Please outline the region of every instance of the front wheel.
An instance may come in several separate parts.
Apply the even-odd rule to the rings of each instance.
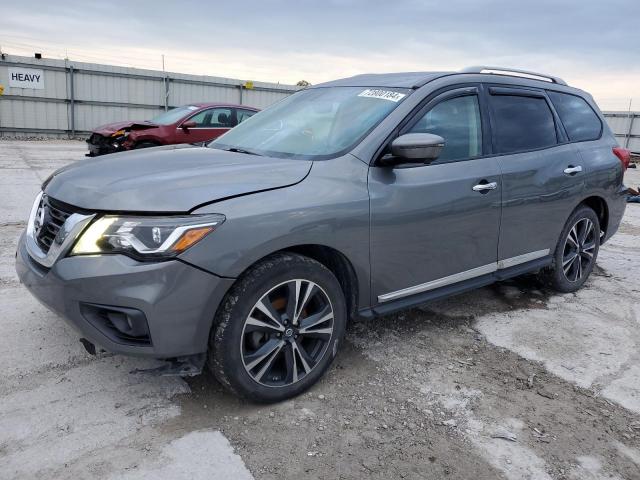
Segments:
[[[331,271],[315,260],[296,254],[283,253],[271,256],[256,265],[240,278],[227,295],[217,315],[210,342],[209,365],[220,382],[235,393],[252,400],[262,402],[275,402],[298,395],[316,382],[331,364],[344,334],[347,317],[345,299],[339,283]]]
[[[564,293],[573,292],[579,289],[585,282],[595,266],[600,244],[600,229],[599,220],[596,214],[591,208],[584,206],[577,209],[568,220],[562,232],[554,254],[554,264],[546,273],[548,283],[555,289]]]

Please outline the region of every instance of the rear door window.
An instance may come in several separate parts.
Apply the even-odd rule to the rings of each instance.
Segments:
[[[237,124],[241,123],[252,116],[257,112],[251,110],[237,109]]]
[[[545,98],[543,97],[511,95],[489,95],[493,116],[493,129],[494,144],[498,153],[510,153],[538,149],[552,146],[557,143],[556,127],[552,112]]]
[[[549,96],[564,126],[570,141],[581,141],[594,140],[600,137],[602,129],[602,124],[598,116],[587,102],[582,98],[575,95],[557,92],[547,91]]]
[[[211,114],[209,122],[209,128],[231,128],[234,126],[232,116],[232,108],[215,108],[208,111]]]
[[[191,117],[189,120],[196,122],[196,128],[232,128],[232,109],[228,108],[215,108],[204,110]]]

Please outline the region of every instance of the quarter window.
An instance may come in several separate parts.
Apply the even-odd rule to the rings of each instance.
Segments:
[[[594,140],[599,138],[602,130],[602,125],[600,120],[594,111],[584,99],[575,95],[549,91],[548,94],[564,126],[570,141],[579,141]]]
[[[467,95],[442,101],[436,105],[423,116],[413,127],[410,131],[414,133],[429,133],[441,136],[445,141],[445,146],[437,160],[441,161],[448,161],[466,159],[482,155],[482,137],[481,118],[477,95]]]
[[[544,148],[557,144],[556,130],[553,115],[545,98],[513,95],[492,95],[490,99],[494,115],[493,135],[498,153],[509,153]]]

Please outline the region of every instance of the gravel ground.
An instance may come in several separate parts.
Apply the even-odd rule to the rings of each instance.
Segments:
[[[53,169],[84,157],[84,144],[70,141],[1,141],[0,152],[0,362],[0,478],[109,478],[278,479],[282,478],[535,479],[640,479],[640,257],[640,205],[629,204],[620,232],[600,250],[599,265],[585,288],[576,294],[558,295],[540,286],[535,277],[519,278],[378,320],[351,324],[345,346],[327,376],[311,391],[295,399],[267,407],[246,403],[224,392],[208,373],[188,380],[131,374],[132,369],[149,367],[154,362],[104,354],[87,356],[70,327],[35,301],[18,282],[12,267],[15,244],[40,183]],[[640,174],[631,168],[626,176],[628,185],[640,185]]]

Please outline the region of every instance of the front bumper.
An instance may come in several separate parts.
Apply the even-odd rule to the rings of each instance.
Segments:
[[[105,137],[97,133],[94,133],[86,140],[89,152],[85,156],[93,157],[101,155],[123,151],[127,150],[126,139],[123,137],[113,138],[109,137]]]
[[[170,358],[202,353],[207,350],[210,330],[217,307],[234,280],[218,277],[177,260],[154,263],[139,262],[122,255],[103,255],[60,258],[51,268],[46,269],[32,259],[26,250],[24,233],[20,239],[16,256],[16,270],[21,281],[41,303],[67,320],[82,336],[110,352],[158,358]],[[146,345],[115,337],[110,330],[92,320],[89,311],[97,305],[124,311],[141,311],[148,326],[150,340]]]

